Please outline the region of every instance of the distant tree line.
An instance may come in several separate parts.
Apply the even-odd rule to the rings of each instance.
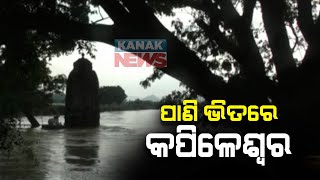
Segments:
[[[151,109],[155,109],[159,108],[159,103],[157,102],[149,101],[145,101],[138,99],[137,99],[133,101],[126,101],[127,96],[125,92],[122,87],[118,86],[104,86],[99,89],[99,97],[101,112],[106,111],[127,110],[134,110]]]
[[[126,100],[127,96],[124,89],[120,86],[104,86],[99,88],[99,95],[100,111],[102,112],[107,111],[130,110],[154,109],[158,109],[160,106],[160,102],[155,102],[146,100],[142,100],[138,99],[132,101],[128,101]],[[34,114],[37,115],[53,115],[57,114],[62,115],[64,114],[64,100],[65,96],[62,92],[61,94],[56,94],[52,95],[52,104],[49,106],[44,107],[34,108]]]
[[[160,107],[160,103],[158,102],[149,101],[139,100],[141,99],[137,99],[133,101],[125,101],[120,104],[111,104],[101,105],[101,112],[108,111],[113,111],[130,110],[138,110],[155,109],[159,109]]]
[[[116,103],[114,104],[119,104],[123,102],[127,97],[127,96],[123,88],[119,86],[104,86],[99,88],[99,100],[101,105],[111,104]]]

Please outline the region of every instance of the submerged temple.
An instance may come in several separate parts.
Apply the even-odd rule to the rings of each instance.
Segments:
[[[100,115],[99,108],[98,96],[99,82],[97,76],[95,72],[92,68],[92,63],[82,55],[82,58],[78,59],[73,65],[74,66],[68,77],[67,83],[65,103],[65,127],[88,127],[99,126]]]

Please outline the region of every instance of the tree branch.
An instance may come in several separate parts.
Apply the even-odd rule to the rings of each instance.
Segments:
[[[185,4],[197,9],[203,11],[208,14],[211,23],[214,22],[214,26],[218,27],[221,21],[223,21],[225,28],[231,28],[233,31],[239,46],[238,52],[241,52],[241,58],[235,53],[230,52],[239,63],[245,66],[248,71],[252,72],[247,74],[253,73],[256,78],[261,77],[259,78],[266,79],[264,63],[258,48],[256,44],[250,28],[250,23],[245,23],[244,18],[240,16],[230,0],[218,0],[214,2],[205,0],[202,1],[186,1]],[[249,7],[253,10],[255,4],[253,0],[250,0],[251,2],[247,4],[246,13],[246,18],[250,18],[250,12]],[[229,44],[227,49],[231,50]],[[210,28],[216,28],[211,26],[210,24]],[[214,35],[207,35],[212,37]],[[216,36],[217,39],[221,37]],[[215,33],[214,31],[210,33]],[[219,4],[220,10],[218,7]],[[232,50],[234,52],[236,50]]]
[[[217,2],[221,7],[221,16],[225,19],[227,20],[226,23],[231,25],[232,26],[237,23],[240,23],[239,20],[241,17],[235,8],[230,0],[217,0]]]
[[[286,29],[284,19],[284,13],[286,9],[286,5],[284,0],[260,0],[261,4],[262,11],[262,15],[268,39],[273,56],[273,60],[276,66],[277,74],[279,82],[287,83],[292,77],[290,72],[292,72],[296,69],[296,65],[292,54]]]
[[[242,16],[245,20],[248,25],[250,26],[252,21],[253,14],[256,2],[256,0],[244,0],[243,16]]]
[[[111,44],[113,44],[115,33],[116,35],[114,26],[110,25],[104,25],[96,24],[98,25],[87,24],[73,20],[69,18],[62,15],[55,15],[49,14],[45,12],[31,14],[26,12],[18,12],[8,15],[2,15],[0,12],[0,17],[1,27],[0,32],[5,38],[10,39],[8,35],[12,29],[25,31],[28,30],[36,30],[39,32],[50,32],[55,33],[64,37],[77,40],[84,40],[101,42]]]
[[[295,30],[295,28],[294,28],[292,23],[289,23],[289,26],[295,38],[295,42],[293,47],[292,50],[292,54],[295,50],[295,49],[299,42],[299,38]]]
[[[203,20],[198,20],[200,21],[197,21],[198,26],[203,30],[206,35],[211,41],[215,41],[220,47],[221,48],[231,54],[233,57],[234,58],[238,60],[241,60],[238,47],[226,38],[224,34],[219,30],[218,26],[210,26],[206,24]]]
[[[248,71],[254,72],[254,76],[259,77],[263,79],[266,77],[265,73],[265,69],[262,57],[257,46],[250,28],[250,23],[248,24],[245,18],[250,18],[250,11],[253,11],[254,5],[253,1],[252,4],[247,4],[245,15],[244,17],[241,17],[235,8],[230,0],[219,0],[215,2],[217,2],[221,7],[221,15],[225,21],[232,29],[239,44],[240,49],[241,53],[241,59],[237,59],[239,63],[242,63]],[[249,10],[250,7],[253,10]]]
[[[10,22],[7,21],[8,27],[12,28],[35,29],[47,32],[52,32],[63,35],[69,38],[103,42],[114,46],[114,38],[133,38],[137,39],[156,38],[166,39],[168,46],[167,54],[168,58],[167,63],[167,67],[160,69],[165,73],[179,80],[195,90],[205,97],[209,99],[217,97],[227,99],[231,93],[231,91],[221,77],[212,74],[205,64],[198,58],[194,52],[189,49],[170,32],[163,26],[161,28],[153,29],[155,25],[149,22],[137,20],[132,26],[127,26],[127,28],[123,28],[122,26],[112,25],[97,25],[85,24],[80,22],[74,21],[62,16],[54,16],[46,14],[28,15],[24,14],[22,15],[16,14],[13,20],[11,17]],[[18,20],[23,23],[11,23],[13,22],[17,22]],[[5,20],[10,18],[4,17]]]
[[[92,22],[90,23],[95,24],[104,20],[109,19],[111,18],[108,17],[104,17],[106,18],[102,18],[98,20]]]
[[[122,0],[125,6],[129,9],[131,14],[131,18],[134,19],[134,20],[130,22],[128,23],[137,23],[134,21],[135,20],[140,19],[146,22],[153,24],[153,26],[148,28],[152,28],[153,31],[157,31],[158,28],[163,28],[163,25],[155,15],[155,14],[154,10],[146,4],[147,3],[143,0],[134,0],[136,1],[128,0]]]
[[[240,92],[233,92],[229,85],[226,84],[221,77],[214,75],[209,69],[206,64],[199,59],[195,53],[191,50],[160,23],[149,18],[136,19],[134,18],[126,19],[122,16],[117,20],[125,22],[115,22],[115,24],[111,26],[105,25],[99,25],[85,24],[75,21],[63,16],[53,16],[49,14],[19,14],[15,14],[15,18],[12,22],[8,22],[8,17],[4,18],[7,22],[8,29],[18,27],[16,28],[35,29],[42,31],[57,33],[76,40],[81,39],[86,40],[103,42],[112,45],[115,38],[129,38],[142,39],[151,38],[166,39],[168,48],[167,53],[167,67],[160,69],[165,73],[179,80],[195,90],[200,94],[207,99],[221,98],[232,101],[231,96],[241,96]],[[139,16],[154,17],[154,12],[149,9],[140,14],[136,13],[133,7],[131,8],[129,4],[125,4],[128,9],[126,12],[134,13]],[[140,6],[134,8],[151,8],[146,5]],[[19,21],[24,23],[14,23]],[[146,2],[140,1],[139,3],[144,3]],[[109,12],[109,14],[112,19],[112,15]],[[120,8],[124,8],[122,4]]]
[[[130,14],[122,4],[117,0],[99,0],[98,4],[102,7],[111,18],[115,24],[125,24],[125,22],[129,21],[130,17]]]
[[[312,31],[314,24],[312,14],[312,9],[311,0],[297,0],[298,6],[298,19],[297,17],[298,22],[298,26],[299,26],[301,31],[304,36],[304,37],[309,44],[312,40]]]
[[[141,38],[149,37],[166,39],[169,47],[167,51],[168,61],[167,67],[160,69],[164,72],[176,78],[201,94],[208,99],[212,99],[213,97],[223,97],[228,100],[232,93],[230,89],[226,84],[221,77],[214,75],[209,69],[206,64],[199,59],[194,52],[187,48],[185,44],[183,43],[169,31],[165,28],[155,15],[153,9],[146,4],[143,0],[134,1],[128,0],[124,0],[123,3],[129,10],[134,18],[132,19],[142,19],[145,21],[132,21],[130,28],[122,32],[122,36],[136,38]],[[208,83],[201,83],[206,82]]]
[[[310,64],[307,66],[314,66],[311,64],[317,63],[318,60],[319,62],[319,57],[318,59],[317,54],[320,50],[320,36],[318,35],[320,30],[320,20],[319,16],[318,18],[315,22],[313,21],[312,10],[311,0],[298,0],[298,7],[299,13],[298,20],[298,24],[301,30],[304,37],[308,44],[308,48],[306,52],[305,56],[302,62],[302,64]]]
[[[98,12],[102,20],[103,18],[104,20],[104,18],[101,12],[100,7],[99,5],[98,8]]]

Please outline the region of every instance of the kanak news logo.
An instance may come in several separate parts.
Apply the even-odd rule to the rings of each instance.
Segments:
[[[167,43],[165,39],[115,39],[114,44],[115,48],[114,57],[115,61],[114,62],[115,67],[150,67],[151,65],[158,68],[162,68],[167,66]]]

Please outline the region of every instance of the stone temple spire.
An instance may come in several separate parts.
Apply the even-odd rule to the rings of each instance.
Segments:
[[[98,78],[95,72],[92,68],[92,64],[89,60],[84,57],[83,53],[81,58],[74,62],[73,69],[68,76],[67,85],[65,104],[65,127],[86,127],[99,126],[100,115],[99,108],[98,94],[99,84]]]

